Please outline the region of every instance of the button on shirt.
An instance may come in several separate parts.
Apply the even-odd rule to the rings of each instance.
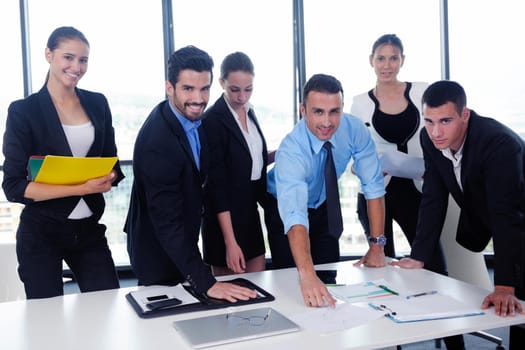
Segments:
[[[276,154],[275,165],[268,174],[268,191],[277,198],[280,215],[284,224],[285,234],[293,225],[300,224],[309,229],[308,218],[308,208],[317,208],[326,201],[324,167],[326,152],[323,148],[324,141],[319,140],[307,127],[305,120],[301,119],[282,142]],[[354,160],[353,167],[361,183],[362,191],[367,199],[381,198],[385,193],[384,182],[380,164],[373,141],[368,130],[362,121],[353,116],[343,114],[338,128],[330,140],[333,147],[333,156],[338,179],[345,170],[351,159]]]
[[[198,132],[198,128],[201,124],[201,120],[192,121],[181,115],[175,108],[169,100],[169,105],[172,111],[180,122],[181,123],[189,142],[197,168],[200,169],[200,151],[201,147]]]

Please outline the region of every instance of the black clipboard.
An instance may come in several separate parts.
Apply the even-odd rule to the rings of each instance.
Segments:
[[[236,278],[229,280],[221,281],[235,284],[255,290],[258,295],[256,298],[247,300],[238,300],[237,302],[233,303],[226,300],[211,298],[204,295],[200,295],[194,292],[189,286],[183,285],[184,289],[194,297],[199,300],[199,302],[166,308],[162,308],[154,310],[150,310],[144,311],[137,300],[134,297],[131,292],[126,294],[126,298],[139,317],[144,318],[151,318],[190,312],[215,309],[267,302],[275,300],[274,296],[254,283],[244,278]]]

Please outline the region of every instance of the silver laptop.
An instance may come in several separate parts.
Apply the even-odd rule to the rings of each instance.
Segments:
[[[234,312],[177,321],[173,323],[175,328],[192,348],[202,348],[263,337],[298,331],[301,330],[299,326],[272,308],[267,307]]]

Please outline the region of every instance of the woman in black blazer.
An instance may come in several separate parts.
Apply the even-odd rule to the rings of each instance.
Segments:
[[[263,203],[266,192],[266,168],[268,161],[266,143],[252,108],[249,103],[253,88],[254,69],[250,58],[244,53],[236,52],[227,56],[222,63],[220,83],[225,92],[205,114],[203,122],[211,153],[211,162],[206,193],[207,197],[202,231],[203,241],[203,256],[206,263],[210,264],[215,275],[260,271],[265,269],[265,250],[262,227],[257,205]]]
[[[45,56],[50,65],[45,84],[40,91],[10,105],[8,112],[3,148],[5,158],[3,188],[8,200],[24,204],[16,236],[16,246],[19,265],[18,270],[28,299],[51,297],[63,294],[62,263],[66,262],[74,274],[82,292],[115,288],[119,285],[114,264],[105,235],[105,225],[99,223],[105,204],[102,193],[106,192],[124,178],[118,163],[110,174],[78,185],[53,185],[33,182],[29,179],[27,168],[29,156],[55,155],[88,157],[117,156],[111,113],[106,98],[101,94],[78,89],[77,84],[87,70],[89,51],[88,41],[80,31],[71,27],[61,27],[54,30],[48,40]]]

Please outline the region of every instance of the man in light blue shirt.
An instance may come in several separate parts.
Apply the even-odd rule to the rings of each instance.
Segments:
[[[280,268],[294,263],[298,270],[303,297],[306,305],[313,306],[334,305],[335,301],[315,273],[314,264],[338,261],[340,257],[338,238],[328,233],[328,226],[324,169],[327,151],[322,147],[327,140],[331,143],[334,162],[338,179],[345,170],[351,159],[353,159],[353,168],[361,182],[363,192],[368,201],[368,208],[372,239],[376,242],[371,244],[368,252],[357,264],[375,267],[385,266],[384,245],[384,182],[380,163],[370,134],[366,127],[359,119],[343,113],[343,90],[339,81],[332,76],[316,74],[305,84],[301,109],[302,119],[283,140],[276,154],[275,165],[268,175],[268,191],[277,199],[278,209],[282,223],[276,223],[277,219],[271,215],[271,204],[267,223],[273,264]]]

